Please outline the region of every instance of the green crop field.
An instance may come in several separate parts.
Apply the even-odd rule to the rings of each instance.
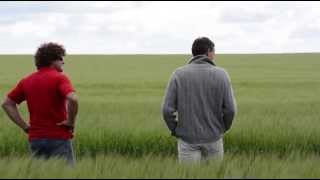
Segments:
[[[186,55],[70,55],[65,58],[65,71],[71,79],[77,91],[80,102],[79,112],[77,120],[74,143],[77,159],[77,165],[73,168],[66,166],[63,162],[54,159],[44,162],[40,160],[30,160],[27,139],[24,133],[11,122],[1,109],[0,114],[0,178],[162,178],[320,178],[320,172],[320,54],[302,54],[293,54],[217,55],[216,60],[217,65],[224,68],[229,72],[237,102],[238,112],[232,128],[224,137],[225,157],[222,163],[214,162],[197,166],[178,165],[176,151],[176,140],[171,136],[161,116],[161,105],[168,79],[176,68],[185,64],[190,57]],[[0,91],[1,97],[5,97],[7,92],[24,76],[35,70],[33,56],[29,55],[1,55],[0,60]],[[28,120],[28,113],[24,102],[20,107],[23,116]]]

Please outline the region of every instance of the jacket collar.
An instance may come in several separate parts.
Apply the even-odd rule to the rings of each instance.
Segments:
[[[205,55],[198,55],[193,57],[189,60],[188,64],[206,64],[208,63],[214,66],[216,66],[214,62],[211,60]]]

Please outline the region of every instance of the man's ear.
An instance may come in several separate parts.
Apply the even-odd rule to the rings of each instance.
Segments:
[[[208,49],[206,55],[209,56],[210,51],[211,53],[210,49]]]

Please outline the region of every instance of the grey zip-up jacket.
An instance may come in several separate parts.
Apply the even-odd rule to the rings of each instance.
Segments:
[[[226,131],[230,129],[236,112],[236,105],[229,75],[224,69],[215,66],[215,64],[206,56],[200,55],[192,58],[187,65],[181,67],[175,70],[168,84],[162,108],[163,117],[168,127],[173,135],[191,144],[214,142],[221,138]]]

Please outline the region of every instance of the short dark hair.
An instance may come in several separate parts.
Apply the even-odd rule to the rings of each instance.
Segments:
[[[35,64],[38,69],[42,67],[46,67],[51,65],[52,62],[58,59],[60,59],[64,56],[66,55],[66,51],[64,47],[61,45],[56,43],[50,42],[49,43],[45,43],[40,46],[37,50],[37,51],[35,55]]]
[[[214,44],[209,38],[205,37],[200,37],[196,39],[195,40],[193,43],[192,48],[192,52],[193,56],[202,55],[203,55],[207,54],[208,50],[213,51],[214,49],[215,44],[214,46]]]

